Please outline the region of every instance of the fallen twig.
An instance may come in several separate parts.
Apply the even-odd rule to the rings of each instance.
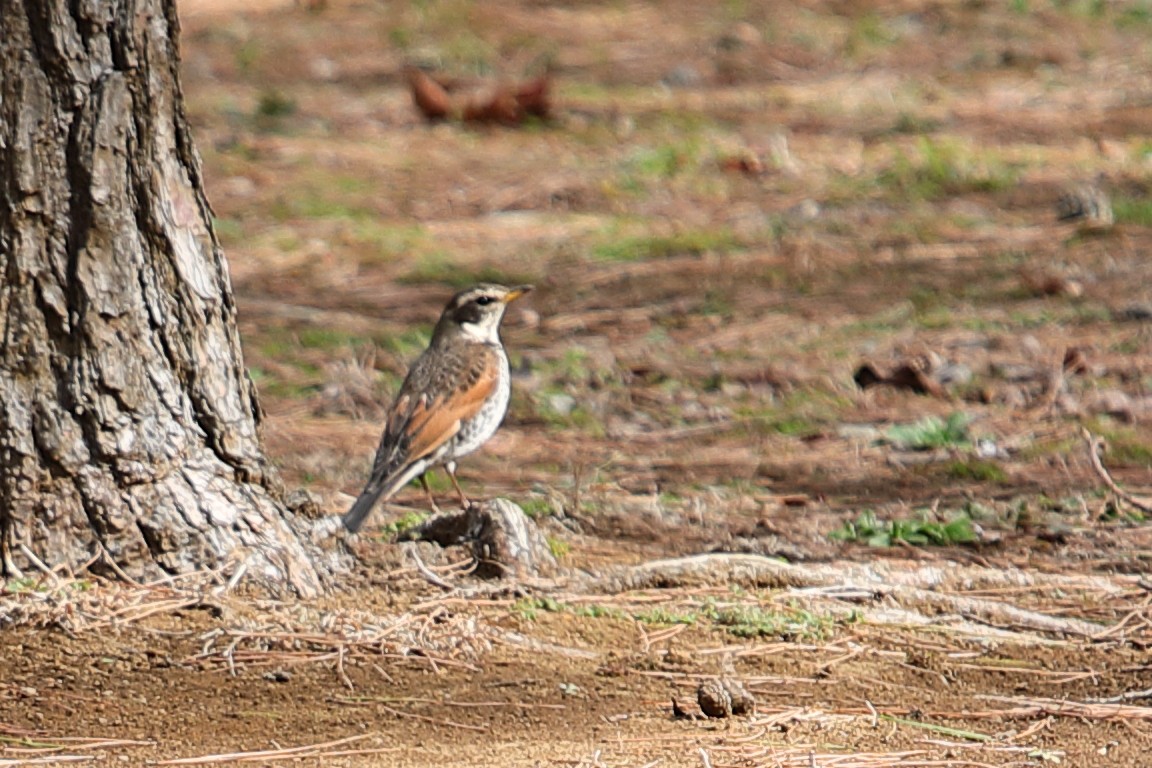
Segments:
[[[970,713],[974,717],[991,715],[1009,718],[1033,718],[1047,715],[1095,720],[1128,719],[1143,720],[1152,720],[1152,707],[1145,707],[1121,704],[1081,702],[1047,698],[1008,697],[990,695],[981,695],[984,700],[1018,704],[1018,706],[1008,710],[1002,710],[991,713]]]
[[[1152,700],[1152,688],[1139,691],[1130,691],[1110,697],[1086,699],[1086,703],[1093,704],[1113,704],[1144,699],[1148,699]]]
[[[371,703],[388,713],[400,718],[414,719],[438,725],[467,730],[482,732],[489,732],[489,728],[485,726],[478,726],[447,720],[436,719],[425,715],[405,712],[392,707],[385,703],[385,699],[378,697],[333,697],[332,701],[343,704],[359,705]]]
[[[327,742],[297,747],[280,749],[216,754],[195,757],[179,758],[158,761],[156,765],[193,765],[210,763],[259,761],[297,757],[324,757],[329,755],[330,748],[347,744],[366,738],[372,734],[362,734]]]

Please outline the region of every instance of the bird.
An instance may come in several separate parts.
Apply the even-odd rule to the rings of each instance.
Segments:
[[[385,426],[368,481],[357,499],[341,521],[350,532],[358,531],[378,500],[389,498],[413,479],[418,477],[434,510],[435,504],[424,474],[438,466],[444,466],[464,508],[470,505],[456,478],[457,460],[481,447],[496,433],[506,414],[511,388],[509,361],[498,331],[508,305],[533,289],[529,284],[510,287],[491,283],[482,283],[456,293],[446,305],[434,329],[428,348],[415,360],[385,416]]]

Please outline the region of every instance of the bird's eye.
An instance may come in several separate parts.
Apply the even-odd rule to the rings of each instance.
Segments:
[[[481,296],[475,299],[475,301],[478,305],[483,306],[489,305],[493,302],[493,298],[489,296]]]

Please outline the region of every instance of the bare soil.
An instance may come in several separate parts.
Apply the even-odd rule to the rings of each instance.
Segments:
[[[1152,739],[1151,531],[1139,503],[1110,491],[1090,460],[1084,430],[1107,439],[1104,464],[1123,488],[1152,487],[1152,233],[1148,9],[1137,3],[742,3],[358,2],[234,4],[192,0],[181,5],[185,91],[240,308],[246,353],[266,409],[266,443],[289,488],[307,487],[330,515],[342,512],[366,475],[382,409],[451,291],[478,278],[536,283],[538,290],[509,316],[504,334],[518,372],[512,409],[502,433],[460,469],[469,492],[517,500],[541,525],[566,571],[559,579],[490,586],[468,577],[466,553],[421,545],[414,551],[458,590],[447,593],[425,580],[392,535],[425,509],[419,491],[399,495],[353,545],[363,564],[323,600],[306,604],[258,599],[215,578],[135,589],[92,579],[5,588],[12,626],[0,634],[0,766],[71,757],[137,764],[218,755],[211,761],[340,765],[807,766],[1147,765]],[[413,109],[401,71],[407,61],[429,62],[471,89],[554,71],[555,120],[515,129],[426,124]],[[716,578],[607,588],[622,567],[706,552],[772,555],[832,580],[821,588],[729,578],[718,555]],[[976,541],[938,546],[832,537],[869,509],[881,520],[974,521]],[[882,369],[917,359],[953,373],[934,396],[885,385],[860,391],[851,376],[865,360]],[[716,721],[697,716],[696,686],[718,676],[742,681],[757,699],[756,713]],[[1118,223],[1107,229],[1055,221],[1061,193],[1094,181],[1111,195]],[[890,427],[964,413],[969,437],[923,451],[895,444]],[[1095,634],[1043,630],[1034,617],[1094,623]],[[931,595],[969,600],[944,609]]]

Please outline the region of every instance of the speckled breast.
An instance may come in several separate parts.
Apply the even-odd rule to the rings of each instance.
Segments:
[[[495,389],[476,416],[462,424],[445,459],[452,460],[461,457],[474,451],[490,439],[500,426],[506,413],[510,397],[510,375],[508,359],[503,349],[499,349],[498,353],[500,369]]]

